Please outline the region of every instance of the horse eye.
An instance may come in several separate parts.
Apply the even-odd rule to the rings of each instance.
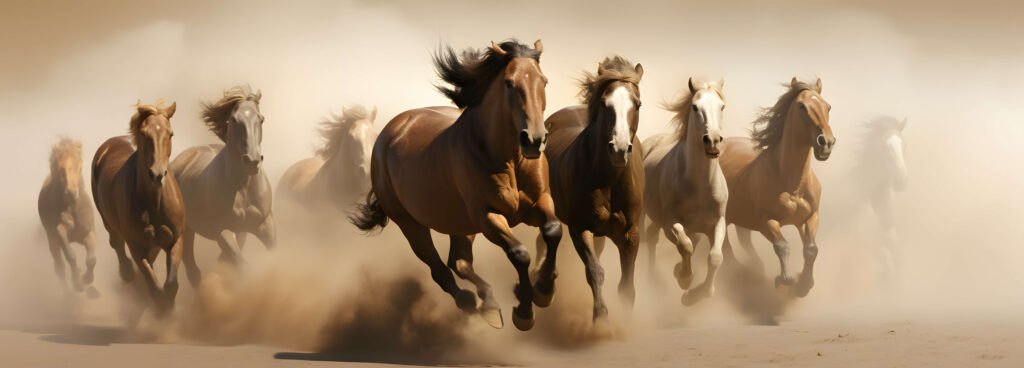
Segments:
[[[800,103],[798,104],[800,109],[804,111],[807,111],[806,105],[804,103]]]
[[[505,83],[506,87],[510,89],[513,88],[513,82],[510,80],[506,80]]]
[[[692,109],[694,112],[698,111],[698,107],[695,105],[691,105]]]

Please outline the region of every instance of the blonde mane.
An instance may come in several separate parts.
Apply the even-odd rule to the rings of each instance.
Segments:
[[[334,115],[329,119],[320,123],[319,133],[324,142],[316,149],[316,154],[324,160],[328,160],[341,145],[343,139],[356,121],[369,119],[371,116],[371,112],[361,105],[351,105],[342,109],[342,114],[338,115]],[[375,115],[376,108],[373,115]]]
[[[258,105],[262,96],[261,91],[257,90],[254,94],[250,85],[239,85],[224,91],[221,99],[213,103],[203,102],[201,105],[203,110],[201,114],[204,121],[210,131],[223,141],[225,140],[228,127],[227,123],[235,109],[238,103],[245,101],[253,101]]]
[[[65,136],[61,136],[59,142],[52,147],[51,153],[49,159],[52,170],[59,166],[60,162],[67,158],[70,158],[74,160],[81,161],[82,149],[82,143]]]
[[[169,120],[176,108],[176,104],[169,105],[168,107],[163,99],[158,99],[154,104],[143,104],[140,99],[134,106],[137,108],[137,111],[130,120],[129,132],[132,138],[133,144],[138,145],[141,132],[141,125],[150,115],[157,114],[165,116]]]
[[[687,89],[684,93],[682,97],[674,102],[667,102],[662,104],[662,108],[675,114],[671,120],[673,124],[679,139],[685,139],[688,126],[691,107],[695,93]],[[725,97],[721,90],[721,86],[713,83],[706,82],[702,82],[697,90],[705,89],[709,89],[715,92],[724,103]]]
[[[766,150],[774,148],[782,140],[785,123],[789,108],[793,100],[802,92],[806,90],[817,91],[817,87],[813,84],[796,81],[794,77],[794,81],[788,85],[782,84],[790,89],[780,96],[776,104],[769,108],[762,108],[758,117],[752,124],[751,137],[755,142],[756,147]]]

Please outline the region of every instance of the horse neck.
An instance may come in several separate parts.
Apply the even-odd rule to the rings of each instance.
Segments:
[[[611,136],[610,132],[612,128],[610,123],[602,120],[607,118],[600,114],[595,114],[594,117],[590,117],[588,106],[588,121],[586,126],[581,132],[577,141],[580,142],[580,158],[587,160],[591,160],[592,165],[590,165],[593,173],[608,176],[623,172],[624,170],[614,167],[611,162],[607,147],[608,145],[607,137]]]
[[[354,183],[356,179],[355,170],[355,166],[351,160],[342,152],[347,152],[347,142],[342,142],[330,155],[324,163],[321,169],[324,171],[328,186],[336,189],[328,191],[333,193],[338,192],[344,192],[357,187]]]
[[[811,171],[811,133],[806,129],[795,127],[798,123],[790,116],[785,123],[783,136],[778,146],[773,150],[776,156],[781,182],[787,190],[795,190],[803,184]]]
[[[135,169],[133,177],[136,196],[132,202],[141,202],[145,208],[155,208],[159,207],[162,201],[162,188],[156,187],[148,176],[148,168],[144,166],[143,162],[139,157],[139,152],[137,149],[129,158],[125,165],[133,165]],[[169,178],[164,179],[169,181]]]
[[[718,159],[708,156],[704,149],[701,137],[691,123],[687,128],[689,131],[684,139],[676,143],[682,146],[679,152],[683,155],[682,159],[676,160],[677,164],[685,166],[681,171],[685,173],[685,177],[697,184],[712,184],[724,179]]]
[[[219,160],[215,158],[213,162],[221,164],[220,170],[216,170],[213,172],[220,172],[223,176],[222,184],[229,185],[233,190],[238,190],[247,186],[252,176],[246,173],[242,165],[241,158],[233,155],[236,150],[238,143],[225,142],[224,148],[218,154]]]
[[[515,129],[516,125],[512,118],[511,108],[509,105],[504,86],[497,77],[480,105],[468,108],[462,114],[468,118],[472,134],[480,142],[485,142],[484,150],[490,159],[499,162],[517,161],[522,157]]]

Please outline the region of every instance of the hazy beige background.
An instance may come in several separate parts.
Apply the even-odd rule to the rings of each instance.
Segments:
[[[87,162],[104,138],[124,133],[136,99],[177,101],[175,154],[191,145],[215,141],[198,120],[198,100],[217,98],[222,89],[247,81],[264,92],[266,170],[274,183],[288,165],[313,153],[315,122],[351,102],[380,106],[378,128],[397,112],[414,107],[449,103],[430,86],[435,80],[429,54],[441,43],[478,47],[513,36],[525,41],[544,39],[543,70],[549,78],[548,113],[575,102],[575,76],[613,52],[645,65],[640,137],[667,130],[670,114],[658,108],[659,102],[676,97],[690,75],[725,78],[725,134],[744,136],[759,106],[772,105],[790,77],[824,79],[823,96],[834,106],[830,120],[839,142],[831,160],[813,163],[825,187],[817,285],[810,297],[793,306],[800,316],[913,315],[1015,315],[1024,304],[1024,250],[1021,237],[1024,137],[1024,5],[1016,1],[943,4],[927,1],[821,1],[653,2],[527,1],[489,2],[357,1],[267,2],[239,1],[113,2],[4,1],[0,8],[0,155],[7,158],[0,200],[0,290],[10,312],[29,274],[55,288],[34,205],[38,188],[46,174],[49,148],[59,133],[83,140]],[[902,277],[880,298],[870,251],[872,222],[833,205],[844,192],[844,175],[853,163],[858,126],[877,113],[909,118],[907,158],[911,176],[909,191],[899,198],[898,218],[907,263]],[[99,229],[100,278],[116,285],[114,260]],[[412,260],[412,254],[397,237],[386,237],[397,258]],[[563,243],[562,261],[578,263],[569,243]],[[663,242],[664,270],[678,257]],[[768,247],[761,247],[770,267],[777,267]],[[493,274],[509,280],[504,263]],[[495,286],[506,292],[510,281]]]

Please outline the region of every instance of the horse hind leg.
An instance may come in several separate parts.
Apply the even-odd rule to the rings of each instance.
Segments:
[[[736,226],[737,239],[747,255],[749,266],[756,275],[763,276],[765,272],[765,264],[757,253],[753,245],[752,238],[752,231],[747,228]]]
[[[194,251],[195,241],[195,232],[186,227],[185,231],[181,234],[183,262],[184,261],[186,274],[193,289],[198,289],[202,278],[201,272],[197,264]]]
[[[648,270],[650,279],[656,284],[660,284],[656,269],[656,249],[660,234],[660,226],[651,220],[646,229],[645,238],[648,248]]]
[[[482,302],[478,310],[481,317],[491,326],[495,328],[503,328],[503,320],[499,305],[494,297],[491,285],[474,272],[473,263],[472,245],[474,236],[470,236],[450,236],[451,242],[449,255],[447,265],[458,276],[473,283]]]
[[[445,292],[451,295],[460,309],[466,312],[474,312],[476,308],[476,299],[472,292],[459,288],[451,272],[441,259],[432,241],[428,227],[411,220],[395,221],[408,241],[415,255],[430,268],[432,278]]]

